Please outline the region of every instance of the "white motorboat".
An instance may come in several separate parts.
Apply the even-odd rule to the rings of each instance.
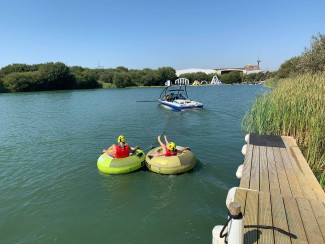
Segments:
[[[158,100],[159,104],[163,106],[168,109],[180,111],[187,110],[199,110],[203,109],[203,105],[202,103],[190,100],[188,98],[186,87],[185,85],[176,85],[172,86],[169,86],[164,89],[161,94]]]

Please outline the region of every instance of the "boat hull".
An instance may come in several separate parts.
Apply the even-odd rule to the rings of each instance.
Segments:
[[[197,103],[194,105],[189,105],[176,104],[171,102],[163,101],[159,100],[158,103],[164,107],[168,109],[177,111],[190,110],[202,110],[203,108],[203,104]]]

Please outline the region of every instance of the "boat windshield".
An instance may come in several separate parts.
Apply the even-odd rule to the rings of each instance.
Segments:
[[[175,100],[180,99],[184,100],[188,99],[187,91],[186,90],[186,86],[169,86],[164,89],[160,95],[159,99],[162,100],[169,101],[171,102]]]

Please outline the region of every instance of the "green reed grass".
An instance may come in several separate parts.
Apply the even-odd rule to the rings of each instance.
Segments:
[[[267,80],[266,80],[264,84],[264,86],[268,87],[269,88],[277,88],[279,84],[279,82],[280,80],[276,78],[272,78]]]
[[[254,133],[270,135],[275,135],[294,136],[304,155],[307,161],[323,188],[325,187],[325,72],[313,75],[309,74],[283,80],[279,83],[278,88],[269,93],[261,95],[257,98],[250,111],[246,113],[242,123],[243,130],[249,133]]]

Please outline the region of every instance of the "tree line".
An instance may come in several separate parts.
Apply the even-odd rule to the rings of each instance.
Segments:
[[[155,70],[147,68],[141,70],[131,69],[121,66],[114,69],[94,69],[84,68],[80,66],[74,66],[70,67],[60,62],[28,65],[26,64],[11,64],[0,69],[0,92],[16,92],[39,91],[78,89],[103,88],[121,88],[133,86],[163,86],[167,80],[175,81],[178,78],[175,69],[168,67],[162,67]],[[227,84],[257,81],[272,77],[273,73],[269,72],[263,73],[263,72],[246,75],[240,72],[231,72],[226,74],[218,75],[216,73],[208,74],[200,71],[195,73],[186,73],[179,76],[181,78],[187,78],[192,84],[195,80],[211,82],[213,76],[217,75],[222,82]]]
[[[73,89],[108,88],[120,88],[132,86],[153,86],[164,85],[167,80],[173,80],[177,79],[176,72],[172,67],[163,67],[156,70],[147,68],[142,70],[129,69],[121,66],[114,69],[94,69],[84,68],[80,66],[75,66],[69,67],[60,62],[48,62],[50,63],[28,65],[26,64],[13,64],[3,67],[0,71],[0,92],[16,92],[39,91],[62,90]]]

